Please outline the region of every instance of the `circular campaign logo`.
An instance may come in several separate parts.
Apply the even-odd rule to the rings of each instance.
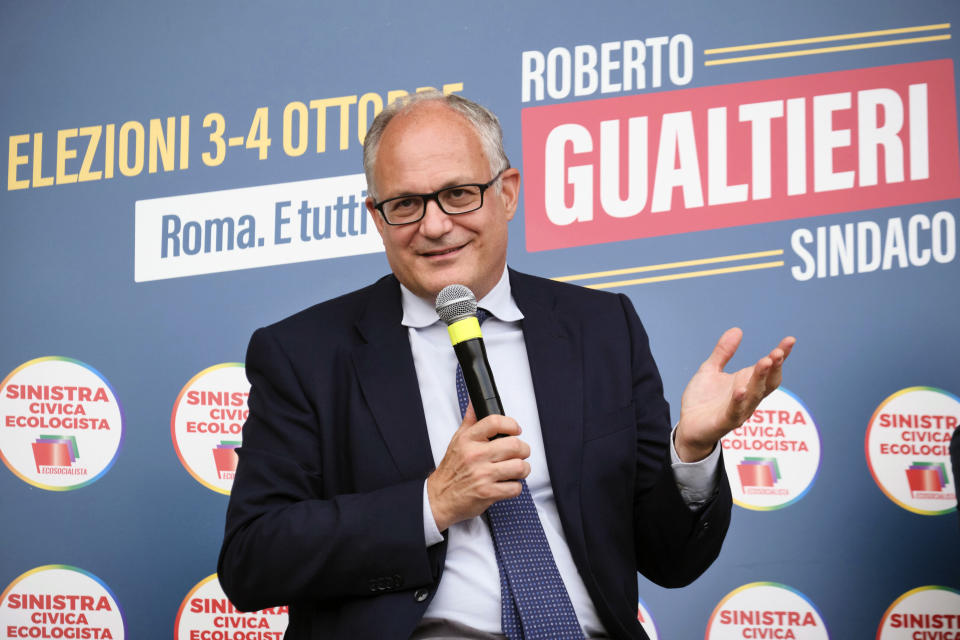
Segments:
[[[775,582],[757,582],[741,586],[724,597],[713,611],[707,625],[706,640],[735,640],[768,638],[779,640],[827,640],[829,636],[820,613],[807,597],[793,588]]]
[[[230,494],[238,458],[236,451],[242,441],[242,428],[248,414],[247,401],[250,386],[245,377],[245,370],[242,363],[224,363],[204,369],[187,382],[176,399],[171,416],[171,432],[173,443],[182,464],[197,481],[210,489],[223,494]]]
[[[658,640],[659,636],[656,626],[652,617],[649,612],[648,608],[642,599],[638,599],[638,613],[637,618],[650,640]]]
[[[212,574],[198,583],[185,597],[177,615],[174,628],[174,640],[281,640],[288,625],[288,607],[284,606],[247,613],[239,612],[226,597],[217,579],[217,574]]]
[[[948,392],[941,389],[920,386],[903,389],[886,398],[874,412],[867,429],[865,447],[868,466],[875,481],[886,496],[905,509],[922,515],[937,515],[953,511],[957,504],[955,486],[949,458],[949,442],[960,417],[960,399]]]
[[[775,390],[763,400],[748,420],[738,428],[727,434],[721,441],[724,462],[732,477],[730,485],[735,505],[754,510],[774,510],[790,505],[805,495],[812,485],[819,467],[821,447],[818,430],[808,410],[794,394],[782,387]]]
[[[114,464],[123,438],[123,421],[121,408],[113,388],[100,373],[85,363],[70,358],[50,356],[31,360],[14,369],[0,384],[0,456],[11,471],[22,480],[36,487],[56,491],[72,490],[88,485],[101,477]]]
[[[31,570],[17,577],[0,596],[0,628],[5,633],[4,638],[118,640],[125,638],[125,625],[122,612],[113,593],[99,578],[81,569],[65,565],[46,565]]]
[[[960,640],[960,592],[946,587],[930,585],[914,589],[900,596],[886,611],[878,628],[876,640],[915,640],[919,638],[935,640]]]

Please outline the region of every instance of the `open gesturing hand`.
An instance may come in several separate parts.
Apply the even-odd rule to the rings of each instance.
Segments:
[[[700,460],[707,456],[726,433],[740,426],[754,411],[762,399],[778,387],[782,379],[782,366],[797,341],[791,336],[780,341],[779,345],[755,364],[728,374],[722,370],[735,353],[743,336],[740,328],[731,328],[721,336],[713,351],[688,383],[681,400],[681,411],[675,437],[675,446],[681,461],[690,462]]]

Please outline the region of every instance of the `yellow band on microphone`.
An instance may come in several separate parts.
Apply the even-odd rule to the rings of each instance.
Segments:
[[[471,316],[448,325],[448,330],[453,346],[467,340],[482,337],[479,321],[476,316]]]

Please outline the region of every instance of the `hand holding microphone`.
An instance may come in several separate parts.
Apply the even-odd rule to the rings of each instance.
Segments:
[[[530,446],[516,437],[522,430],[513,418],[504,416],[502,406],[487,359],[476,314],[477,304],[473,293],[464,285],[449,285],[437,297],[437,312],[447,324],[471,400],[460,426],[451,439],[444,457],[427,481],[428,498],[439,530],[443,531],[454,523],[480,515],[494,502],[519,495],[521,488],[520,479],[527,477],[531,469],[525,459],[530,455]]]

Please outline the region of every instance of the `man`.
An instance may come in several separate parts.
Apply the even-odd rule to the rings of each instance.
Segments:
[[[636,619],[636,570],[664,586],[681,586],[695,579],[716,557],[729,522],[731,500],[717,446],[720,437],[743,422],[765,395],[779,384],[782,364],[794,342],[788,338],[758,363],[732,375],[721,372],[739,344],[739,330],[728,330],[686,389],[672,443],[668,411],[643,328],[627,298],[547,281],[506,270],[508,224],[517,209],[521,175],[507,163],[496,118],[482,107],[458,97],[424,93],[385,109],[368,132],[364,153],[370,199],[366,202],[383,240],[392,274],[364,289],[314,307],[254,334],[246,360],[251,385],[250,411],[228,513],[218,575],[228,596],[242,610],[290,604],[289,638],[498,638],[513,607],[485,513],[494,505],[529,491],[576,624],[586,637],[646,638]],[[471,409],[460,415],[455,391],[456,361],[432,305],[438,291],[452,282],[467,285],[492,317],[484,326],[485,340],[507,414],[477,421]]]

